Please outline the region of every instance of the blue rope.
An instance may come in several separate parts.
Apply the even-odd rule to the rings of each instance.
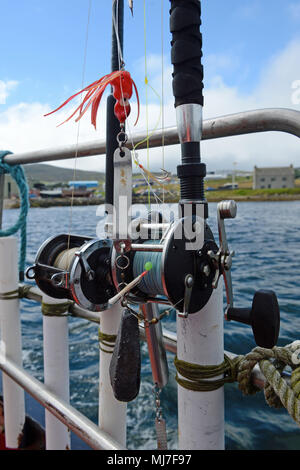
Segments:
[[[7,237],[16,233],[20,230],[21,241],[19,257],[19,264],[20,280],[24,280],[24,274],[26,258],[26,250],[27,238],[26,234],[27,220],[27,216],[29,208],[29,191],[25,173],[23,169],[20,165],[8,165],[3,161],[4,157],[13,153],[8,151],[0,151],[0,174],[10,174],[17,184],[19,189],[21,202],[19,218],[15,225],[5,230],[0,230],[0,237]]]

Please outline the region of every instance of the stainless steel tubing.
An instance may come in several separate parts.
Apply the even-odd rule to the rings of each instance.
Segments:
[[[271,108],[269,109],[265,109],[249,111],[228,115],[207,120],[204,121],[203,140],[239,135],[264,132],[275,131],[288,133],[300,137],[300,112],[291,109],[281,108]]]
[[[141,252],[163,252],[164,247],[163,245],[141,244],[132,244],[131,247],[132,251]]]
[[[300,137],[300,112],[291,109],[283,108],[270,108],[266,109],[256,110],[227,115],[203,121],[203,129],[202,140],[207,140],[226,137],[230,136],[273,131],[284,132]],[[75,158],[75,156],[84,157],[99,155],[104,155],[106,151],[106,142],[97,140],[75,145],[69,145],[36,151],[9,155],[4,158],[5,163],[12,164],[25,164],[61,160]],[[165,128],[163,133],[161,129],[154,131],[149,140],[149,146],[153,148],[162,146],[162,133],[164,136],[164,146],[179,144],[177,127]],[[133,136],[133,145],[144,140],[143,144],[139,145],[139,149],[146,148],[148,140],[145,132],[139,132]]]
[[[141,306],[145,321],[145,336],[147,343],[153,378],[153,382],[161,389],[165,387],[168,382],[169,375],[167,357],[163,342],[163,334],[161,321],[155,324],[149,323],[152,321],[159,318],[159,311],[157,305],[158,304],[148,303]]]
[[[115,441],[106,433],[102,431],[92,422],[81,413],[71,406],[56,396],[43,384],[37,380],[24,370],[16,365],[2,354],[0,354],[0,369],[19,385],[23,388],[35,399],[91,447],[96,450],[127,450]]]

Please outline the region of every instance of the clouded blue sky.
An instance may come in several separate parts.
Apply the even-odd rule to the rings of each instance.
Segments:
[[[44,118],[43,114],[52,109],[81,87],[84,51],[89,0],[17,0],[12,1],[1,0],[0,83],[0,147],[17,151],[43,148],[55,144],[76,143],[77,126],[72,122],[57,129],[56,124],[61,117]],[[265,107],[291,107],[300,111],[300,100],[293,98],[292,84],[300,78],[300,0],[202,0],[203,61],[205,72],[205,118],[250,109]],[[272,163],[280,165],[293,163],[300,167],[300,145],[297,139],[289,136],[269,134],[226,139],[203,144],[203,158],[211,168],[230,168],[235,160],[240,168],[252,168],[254,164],[265,165]],[[162,50],[164,54],[164,111],[166,125],[175,125],[175,117],[171,91],[170,40],[168,20],[169,0],[146,0],[146,33],[148,76],[151,84],[161,96]],[[92,0],[85,74],[85,84],[90,83],[110,71],[111,8],[111,0]],[[146,118],[144,75],[144,21],[143,0],[134,0],[134,17],[132,18],[125,0],[125,55],[126,67],[137,82],[143,106],[139,129],[145,128]],[[105,124],[101,118],[105,116],[105,99],[101,107],[97,133],[90,127],[88,115],[81,126],[80,141],[91,140],[104,137]],[[149,90],[149,121],[152,128],[156,127],[160,111],[160,105],[156,95]],[[81,160],[78,167],[103,170],[103,158]],[[179,158],[175,149],[166,149],[166,159],[169,169],[174,170]],[[153,168],[160,167],[160,150],[155,150],[151,158]],[[63,164],[72,166],[72,161]]]

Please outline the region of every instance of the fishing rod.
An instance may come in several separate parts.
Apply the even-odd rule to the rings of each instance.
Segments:
[[[177,169],[180,186],[180,196],[177,219],[166,221],[162,212],[152,213],[132,220],[129,209],[132,205],[132,155],[126,144],[128,139],[125,126],[132,89],[124,96],[125,85],[133,86],[122,64],[114,62],[112,75],[97,82],[98,94],[109,82],[113,87],[113,95],[109,96],[107,141],[106,196],[107,209],[111,204],[110,217],[106,224],[107,237],[94,239],[77,235],[61,234],[50,238],[39,248],[34,265],[27,272],[27,278],[35,280],[39,288],[50,297],[72,300],[85,309],[103,312],[107,317],[114,305],[121,304],[123,312],[110,367],[110,376],[113,393],[118,401],[127,402],[136,398],[140,387],[141,359],[139,341],[139,320],[144,324],[155,386],[156,410],[156,425],[160,448],[166,448],[165,424],[162,417],[159,396],[161,390],[168,382],[169,374],[166,354],[163,344],[161,320],[163,316],[158,308],[159,303],[177,311],[178,359],[186,364],[220,364],[224,358],[223,333],[223,294],[220,278],[224,279],[227,305],[224,318],[251,325],[256,343],[261,347],[271,348],[277,343],[280,321],[279,307],[275,293],[269,290],[255,292],[251,308],[238,308],[234,307],[231,271],[234,254],[227,242],[225,220],[236,218],[237,208],[235,201],[224,201],[218,204],[218,224],[219,238],[217,242],[208,223],[208,205],[205,198],[204,185],[206,166],[201,160],[203,93],[203,81],[201,19],[201,4],[199,0],[170,0],[171,59],[173,66],[173,85],[178,133],[181,146],[181,161]],[[182,438],[181,448],[199,448],[199,441],[193,444],[195,435],[202,434],[202,446],[207,447],[208,432],[213,426],[218,430],[217,447],[222,449],[224,430],[221,425],[224,402],[223,391],[211,392],[209,401],[204,397],[205,393],[189,393],[180,381],[179,386],[179,419]],[[119,56],[122,39],[123,1],[112,3],[118,10],[119,42],[112,43]],[[123,119],[116,111],[116,99],[124,108]],[[199,410],[202,406],[208,410],[204,419]],[[90,99],[93,89],[85,88]]]

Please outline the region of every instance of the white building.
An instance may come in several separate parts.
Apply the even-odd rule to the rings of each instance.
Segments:
[[[13,178],[9,174],[5,174],[4,185],[4,189],[3,193],[4,195],[4,199],[9,199],[13,196],[18,196],[19,194],[19,190],[17,184]]]
[[[295,184],[295,173],[293,165],[288,166],[290,167],[272,167],[262,168],[254,167],[253,182],[253,189],[272,189],[289,188],[293,188]]]

